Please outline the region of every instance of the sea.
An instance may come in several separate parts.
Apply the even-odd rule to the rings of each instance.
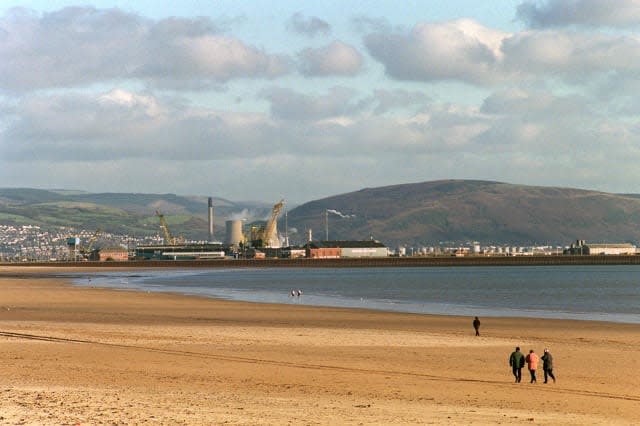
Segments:
[[[168,292],[223,299],[253,302],[356,308],[424,314],[515,317],[593,320],[627,323],[640,323],[640,265],[598,266],[433,267],[325,268],[222,268],[179,270],[172,269],[115,271],[70,274],[75,285],[150,292]]]

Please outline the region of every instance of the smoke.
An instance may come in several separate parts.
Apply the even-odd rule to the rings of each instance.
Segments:
[[[355,215],[347,215],[340,212],[336,210],[330,209],[328,209],[327,212],[330,213],[340,216],[342,218],[354,218],[357,216]]]
[[[245,208],[241,211],[240,212],[232,213],[229,215],[227,220],[243,220],[249,222],[262,219],[256,212]]]
[[[227,220],[241,220],[245,221],[249,223],[256,221],[266,221],[270,219],[271,215],[271,211],[267,211],[266,213],[262,211],[258,211],[253,209],[246,209],[246,208],[241,211],[229,214]]]

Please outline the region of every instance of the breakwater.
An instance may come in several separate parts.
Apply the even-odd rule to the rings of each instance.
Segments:
[[[328,259],[269,259],[193,260],[133,261],[120,262],[116,261],[102,262],[41,262],[1,263],[0,266],[44,268],[150,268],[271,268],[275,267],[310,268],[319,268],[326,267],[330,268],[379,267],[433,267],[488,266],[539,266],[562,265],[640,265],[640,256],[624,255],[579,256],[561,255],[547,255],[543,256],[477,256],[455,257],[448,256],[416,257],[356,258]]]

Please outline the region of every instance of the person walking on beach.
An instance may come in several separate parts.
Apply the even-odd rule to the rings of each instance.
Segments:
[[[475,336],[480,336],[479,329],[481,324],[479,318],[478,319],[477,315],[473,321],[473,326],[475,330]]]
[[[536,376],[536,370],[538,365],[539,357],[535,353],[533,349],[531,349],[529,353],[526,357],[526,360],[531,377],[531,379],[530,383],[537,383]]]
[[[545,348],[543,356],[541,358],[543,362],[544,380],[545,385],[548,381],[548,377],[552,377],[551,378],[555,384],[556,381],[555,377],[553,374],[553,358],[551,354],[547,348]]]
[[[525,358],[519,347],[516,347],[514,352],[511,353],[509,360],[509,364],[512,368],[512,371],[515,378],[515,382],[518,383],[521,381],[521,370],[524,366]]]

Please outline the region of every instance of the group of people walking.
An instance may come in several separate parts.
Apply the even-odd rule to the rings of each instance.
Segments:
[[[544,354],[540,359],[532,348],[526,356],[521,352],[519,347],[516,347],[514,352],[512,352],[509,358],[509,364],[512,368],[512,370],[516,383],[521,382],[521,371],[526,362],[531,378],[530,383],[537,383],[536,375],[536,371],[538,367],[539,360],[543,360],[544,381],[545,385],[548,381],[548,377],[552,379],[555,384],[556,380],[553,371],[553,357],[547,348],[544,349]]]
[[[526,362],[531,378],[530,383],[537,383],[536,372],[540,359],[543,363],[544,379],[544,384],[548,383],[548,379],[551,378],[555,384],[556,379],[553,373],[553,358],[548,348],[544,348],[544,353],[542,357],[539,357],[532,348],[526,356],[521,352],[519,347],[516,347],[514,352],[512,352],[509,358],[509,364],[512,368],[512,370],[516,383],[521,382],[522,370]],[[481,323],[478,317],[476,316],[472,323],[475,330],[475,336],[481,336],[479,331]]]

